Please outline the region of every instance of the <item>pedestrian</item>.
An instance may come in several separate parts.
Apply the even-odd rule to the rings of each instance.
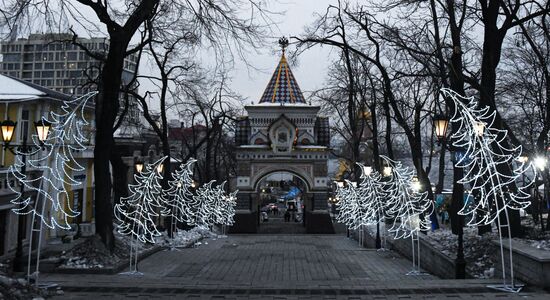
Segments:
[[[284,218],[285,222],[289,222],[290,218],[290,212],[287,210],[289,209],[287,209],[284,214]]]

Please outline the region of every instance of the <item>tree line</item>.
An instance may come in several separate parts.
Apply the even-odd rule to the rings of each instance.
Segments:
[[[432,183],[436,186],[435,193],[442,192],[448,156],[446,147],[437,147],[432,121],[435,114],[452,116],[455,108],[450,100],[439,92],[441,88],[449,88],[463,96],[473,96],[480,99],[480,106],[486,106],[496,113],[495,128],[509,131],[504,145],[521,145],[531,158],[540,155],[546,155],[550,125],[548,117],[550,111],[549,94],[548,60],[550,52],[548,32],[550,1],[450,0],[428,0],[371,1],[367,3],[341,0],[326,9],[301,35],[293,37],[299,54],[315,46],[328,46],[338,50],[338,59],[333,62],[325,88],[317,92],[317,97],[324,109],[338,116],[333,132],[345,142],[349,150],[343,154],[351,167],[361,160],[361,144],[364,140],[363,131],[372,132],[372,165],[381,172],[380,155],[385,154],[393,159],[401,149],[410,154],[421,184],[433,201]],[[460,168],[453,167],[452,221],[457,222],[459,217],[456,213],[463,202],[464,187],[456,182],[464,176]],[[522,235],[518,212],[510,212],[512,216],[510,224],[513,235]],[[513,165],[497,166],[501,174],[513,174]],[[433,167],[438,169],[438,179],[433,183],[428,175]],[[479,233],[491,231],[490,226],[479,226]],[[544,183],[548,183],[548,167],[542,173]],[[502,150],[493,143],[492,147],[496,154]],[[449,131],[456,132],[459,125],[453,124]],[[354,169],[355,178],[359,178],[359,170]],[[532,207],[541,208],[543,200]],[[507,188],[516,189],[515,182]]]

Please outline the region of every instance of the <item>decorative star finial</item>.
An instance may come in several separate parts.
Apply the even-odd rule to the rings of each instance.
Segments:
[[[283,36],[283,37],[280,38],[278,42],[280,46],[282,49],[283,55],[285,52],[286,47],[289,45],[289,42],[287,38]]]

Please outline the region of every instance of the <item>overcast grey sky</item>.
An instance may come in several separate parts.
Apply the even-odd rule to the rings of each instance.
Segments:
[[[280,52],[276,37],[274,37],[260,55],[250,54],[248,58],[249,63],[260,71],[248,68],[243,61],[235,61],[235,69],[231,73],[232,79],[231,88],[236,92],[248,98],[246,105],[251,101],[258,102],[280,58]],[[273,29],[275,35],[283,36],[295,36],[303,33],[303,28],[311,23],[315,18],[314,13],[324,13],[328,5],[338,3],[334,0],[282,0],[271,6],[272,10],[284,11],[283,15],[277,15],[273,18],[279,25]],[[336,54],[328,48],[315,47],[302,54],[299,58],[296,66],[291,65],[291,69],[302,91],[308,96],[308,92],[322,87],[326,77],[326,71],[331,59]]]

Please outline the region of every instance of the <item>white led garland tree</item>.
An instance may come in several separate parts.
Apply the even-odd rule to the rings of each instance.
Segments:
[[[205,228],[209,229],[211,225],[215,224],[216,204],[216,199],[218,196],[213,186],[216,180],[213,180],[205,184],[204,184],[198,188],[194,196],[194,200],[196,204],[194,225]]]
[[[515,210],[524,209],[530,204],[528,190],[533,182],[519,188],[515,183],[530,166],[526,166],[518,160],[522,150],[521,146],[509,147],[505,142],[508,132],[492,127],[497,113],[486,107],[480,107],[474,97],[466,98],[449,89],[441,89],[443,95],[451,99],[456,108],[451,122],[460,124],[460,129],[451,136],[454,147],[465,150],[464,155],[458,159],[457,166],[464,169],[464,176],[458,183],[469,185],[471,192],[475,197],[475,203],[471,205],[465,205],[459,213],[463,215],[473,215],[467,225],[471,226],[497,224],[498,228],[502,268],[503,284],[490,287],[511,292],[518,292],[523,288],[514,282],[514,273],[512,255],[512,245],[509,214],[508,209]],[[503,242],[503,227],[508,232],[509,263],[510,278],[506,277],[506,272]],[[499,169],[510,168],[512,174],[503,174]],[[532,168],[534,173],[536,168]],[[514,162],[517,166],[513,167]]]
[[[374,225],[378,226],[381,224],[385,224],[385,214],[386,206],[385,195],[386,193],[384,189],[385,184],[382,180],[380,173],[372,169],[367,174],[367,167],[359,163],[357,163],[363,172],[360,177],[361,181],[357,189],[358,204],[364,211],[361,213],[363,214],[361,223],[364,225]],[[383,245],[381,249],[385,249],[385,243],[386,239],[384,233],[383,240]]]
[[[225,234],[226,232],[225,227],[228,226],[232,226],[234,223],[235,208],[237,204],[236,202],[238,190],[223,196],[222,209],[223,213],[223,217],[221,221],[222,227],[222,233]]]
[[[389,180],[385,187],[387,205],[386,210],[389,217],[394,222],[388,231],[394,233],[394,239],[400,239],[411,238],[413,270],[406,275],[422,275],[420,268],[420,247],[418,237],[419,231],[430,230],[430,224],[429,216],[433,209],[433,204],[427,197],[427,192],[418,192],[413,185],[413,172],[407,167],[403,167],[401,163],[392,160],[385,156],[380,156],[387,166],[391,168]]]
[[[229,194],[226,194],[224,188],[226,181],[216,187],[216,193],[220,201],[217,201],[217,209],[219,213],[215,215],[217,216],[216,223],[222,226],[222,234],[225,234],[226,226],[230,226],[234,224],[234,220],[236,201],[236,195],[238,191],[235,191]]]
[[[225,182],[219,185],[215,186],[215,179],[198,188],[194,197],[194,205],[196,205],[194,225],[201,227],[208,228],[217,224],[224,226],[233,224],[233,219],[235,212],[236,199],[235,195],[239,191],[235,191],[227,196],[224,189]]]
[[[177,223],[180,222],[188,224],[192,224],[194,222],[193,217],[195,213],[193,191],[195,184],[192,177],[193,175],[193,168],[196,161],[195,159],[191,158],[185,164],[181,164],[177,170],[172,174],[173,180],[168,181],[168,189],[164,191],[165,201],[165,208],[162,212],[163,216],[171,216],[171,231],[173,236],[177,234]]]
[[[167,157],[163,157],[154,163],[145,165],[144,169],[141,173],[133,175],[137,183],[129,185],[130,195],[120,199],[120,203],[116,204],[114,208],[115,216],[119,223],[117,228],[118,232],[124,235],[129,235],[131,240],[130,247],[130,271],[122,274],[137,275],[143,275],[138,270],[137,266],[139,245],[138,242],[145,243],[155,243],[155,237],[162,236],[157,228],[156,221],[165,206],[163,202],[163,193],[161,183],[162,175],[159,171],[159,167]]]
[[[50,130],[42,143],[36,134],[31,135],[35,150],[27,154],[16,150],[15,163],[8,168],[7,179],[9,188],[16,194],[16,198],[10,201],[16,206],[11,210],[16,214],[32,214],[32,228],[29,240],[28,276],[30,277],[31,253],[35,221],[38,217],[40,226],[37,230],[39,234],[36,267],[36,283],[38,283],[38,275],[42,237],[42,229],[44,225],[51,229],[71,229],[69,222],[81,213],[72,209],[67,188],[75,189],[81,186],[84,181],[74,178],[73,172],[83,172],[86,168],[80,164],[74,156],[75,151],[86,150],[88,140],[83,128],[89,124],[85,117],[85,111],[88,100],[95,96],[98,92],[93,92],[80,97],[64,102],[59,113],[51,111],[50,118],[42,117],[43,123],[50,123]],[[20,171],[24,163],[22,156],[26,156],[27,169],[33,169],[42,174],[35,178],[30,177]],[[10,178],[14,178],[17,183],[24,186],[25,194],[21,194],[18,185],[12,186]],[[34,191],[35,197],[31,197]]]
[[[337,205],[339,208],[339,212],[337,216],[337,221],[345,225],[351,229],[357,229],[360,225],[360,215],[359,210],[357,190],[354,182],[349,181],[348,179],[343,182],[338,182],[337,190],[335,195],[338,200]]]

